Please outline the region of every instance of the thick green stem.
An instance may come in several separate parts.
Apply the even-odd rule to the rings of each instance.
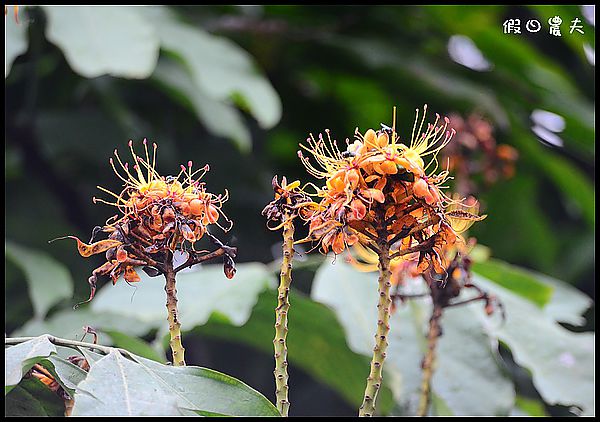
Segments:
[[[388,344],[387,339],[390,328],[389,324],[390,310],[392,302],[390,294],[391,284],[390,279],[391,273],[390,268],[389,245],[384,235],[382,241],[377,243],[381,253],[379,256],[379,289],[378,314],[377,331],[375,337],[375,345],[372,358],[369,377],[368,376],[363,402],[359,410],[359,416],[373,416],[375,411],[376,398],[382,383],[382,370]]]
[[[166,305],[168,312],[168,316],[170,339],[170,347],[172,351],[173,363],[174,366],[185,366],[184,354],[185,350],[181,341],[181,325],[179,321],[177,306],[176,274],[173,268],[173,257],[170,251],[167,255],[165,262],[165,270],[164,274],[166,279],[165,290],[167,297]]]
[[[443,311],[443,307],[434,303],[434,307],[432,313],[429,324],[428,341],[428,350],[422,362],[423,377],[422,379],[420,400],[417,415],[420,416],[426,416],[429,407],[431,395],[431,381],[434,369],[434,365],[437,342],[441,332],[440,329],[440,322]]]
[[[275,377],[277,408],[282,416],[288,416],[290,404],[288,397],[287,347],[286,340],[288,330],[287,325],[287,317],[290,305],[289,302],[289,292],[291,283],[292,261],[294,252],[293,245],[294,228],[293,223],[293,219],[286,213],[283,218],[286,219],[283,228],[283,257],[281,265],[280,282],[278,290],[278,305],[275,310],[276,314],[274,346],[275,368],[274,373]]]

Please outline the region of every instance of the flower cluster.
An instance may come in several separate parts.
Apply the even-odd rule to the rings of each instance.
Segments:
[[[483,218],[464,209],[448,210],[449,206],[462,208],[459,200],[449,198],[441,191],[449,175],[447,170],[437,174],[437,153],[449,143],[455,132],[448,129],[449,120],[436,115],[434,123],[425,124],[427,105],[420,120],[418,109],[409,146],[401,143],[394,127],[383,126],[380,130],[369,129],[363,135],[357,130],[354,142],[347,141],[347,147],[342,152],[327,130],[327,140],[321,135],[316,139],[312,136],[301,147],[311,155],[306,157],[300,150],[299,156],[309,173],[318,178],[325,179],[325,186],[317,188],[318,206],[309,216],[309,235],[304,241],[316,241],[320,244],[322,252],[326,253],[331,249],[335,254],[339,254],[350,246],[359,244],[381,254],[383,248],[388,249],[391,259],[410,254],[418,254],[418,270],[420,274],[427,269],[445,278],[445,256],[443,248],[454,243],[458,234],[453,228],[453,223],[463,221],[473,222]],[[424,160],[431,156],[426,166]],[[313,165],[311,158],[318,164]]]
[[[449,161],[449,169],[455,176],[456,180],[455,187],[456,191],[463,195],[476,193],[479,189],[476,176],[481,176],[485,185],[491,185],[501,178],[509,179],[515,175],[515,164],[518,157],[517,149],[503,143],[498,145],[493,135],[493,126],[486,120],[476,114],[472,114],[465,118],[455,113],[450,115],[450,126],[458,132],[455,141],[441,152],[443,159]]]
[[[130,140],[129,145],[134,164],[130,167],[128,163],[123,161],[115,149],[116,161],[111,158],[110,163],[115,173],[124,183],[122,191],[117,194],[99,186],[97,187],[114,198],[113,202],[93,197],[94,203],[100,202],[117,207],[121,214],[111,217],[104,226],[94,229],[92,240],[98,232],[108,233],[108,238],[89,245],[73,236],[67,236],[77,241],[80,254],[85,257],[105,251],[107,262],[93,271],[89,281],[93,291],[88,302],[93,297],[98,276],[109,275],[114,285],[121,274],[127,282],[138,282],[140,277],[134,268],[141,267],[152,277],[166,272],[165,262],[172,264],[172,255],[176,250],[188,253],[188,261],[174,271],[223,254],[227,278],[232,278],[235,272],[234,262],[235,248],[225,246],[209,232],[208,227],[215,224],[227,232],[232,225],[220,208],[228,198],[228,193],[217,195],[207,192],[204,182],[199,181],[209,169],[208,165],[193,172],[191,160],[186,166],[182,165],[178,176],[160,176],[155,168],[157,146],[153,143],[153,154],[150,160],[146,139],[144,141],[145,159],[135,154]],[[201,256],[193,245],[205,236],[220,247],[218,251]],[[221,215],[226,222],[227,227],[220,226],[219,221]]]

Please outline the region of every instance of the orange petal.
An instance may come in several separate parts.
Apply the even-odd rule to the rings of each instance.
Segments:
[[[203,201],[202,201],[198,199],[194,199],[189,202],[189,209],[191,213],[192,214],[196,216],[202,215],[204,211],[205,207]]]
[[[366,189],[361,191],[362,194],[367,198],[372,199],[380,203],[384,203],[385,201],[385,197],[382,191],[381,190],[372,188],[373,189]]]
[[[399,171],[398,170],[394,161],[388,160],[385,161],[381,163],[381,168],[385,174],[395,174]]]
[[[382,191],[386,185],[387,181],[387,178],[382,176],[374,186],[374,189],[377,189]]]
[[[429,191],[427,182],[424,180],[419,178],[419,179],[415,181],[413,185],[413,189],[414,195],[420,198],[423,198],[429,195]]]
[[[361,220],[365,217],[367,213],[367,209],[365,205],[362,201],[358,199],[354,199],[351,203],[350,207],[351,209],[351,215],[349,219],[360,220]]]
[[[128,256],[127,252],[122,246],[118,248],[116,254],[116,258],[118,262],[123,262],[127,260]]]
[[[342,175],[338,175],[340,176],[335,176],[329,179],[328,179],[326,183],[328,188],[333,192],[343,192],[346,186],[343,179],[342,180]]]
[[[125,268],[124,279],[128,282],[139,282],[141,279],[135,270],[133,266],[128,266]]]
[[[333,243],[332,248],[335,254],[339,254],[344,251],[345,246],[344,239],[344,235],[341,231],[336,237]]]
[[[360,177],[358,171],[354,169],[350,169],[346,174],[346,179],[347,181],[353,189],[357,187],[359,182]]]
[[[384,175],[386,174],[384,170],[383,168],[382,170],[381,163],[379,162],[373,162],[372,165],[374,171],[379,174]]]
[[[191,242],[195,242],[196,238],[195,234],[187,224],[181,224],[180,228],[184,238],[189,241]]]
[[[112,239],[107,239],[99,241],[90,245],[84,243],[75,236],[65,236],[77,241],[78,249],[81,256],[86,257],[103,252],[107,251],[107,250],[122,244],[120,241]]]
[[[219,216],[219,214],[217,208],[213,205],[209,205],[208,210],[208,219],[209,223],[213,224],[218,220]]]
[[[378,138],[377,139],[377,144],[382,148],[388,145],[389,141],[389,137],[388,137],[387,133],[383,132],[385,133],[380,134]]]
[[[377,144],[377,136],[374,130],[372,129],[368,129],[364,136],[364,140],[365,146],[366,144],[369,149],[373,149],[376,148]]]
[[[346,244],[350,246],[351,246],[357,243],[359,240],[358,236],[355,234],[351,234],[346,236]]]

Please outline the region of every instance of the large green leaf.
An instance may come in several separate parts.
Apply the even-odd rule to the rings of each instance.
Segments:
[[[595,333],[574,333],[564,328],[542,310],[530,302],[516,295],[481,276],[476,274],[473,281],[482,288],[497,295],[506,309],[506,322],[501,325],[488,324],[482,312],[478,312],[487,331],[509,347],[516,363],[530,370],[534,384],[544,401],[550,404],[574,405],[580,407],[586,415],[594,414],[594,345]]]
[[[248,319],[261,291],[275,282],[273,276],[264,264],[256,263],[245,263],[237,266],[237,272],[233,280],[228,280],[223,273],[222,265],[208,265],[196,270],[182,271],[177,275],[177,290],[179,317],[184,330],[206,323],[212,313],[218,313],[235,325],[243,325]],[[168,327],[166,320],[166,296],[164,290],[164,277],[151,278],[141,273],[142,280],[133,287],[120,280],[113,286],[108,286],[99,291],[91,304],[92,311],[99,314],[106,312],[141,319],[165,333]]]
[[[48,340],[47,336],[41,336],[20,344],[12,346],[5,350],[5,395],[19,383],[25,373],[35,364],[57,352],[56,347]]]
[[[191,73],[192,80],[203,93],[216,100],[241,99],[241,105],[247,107],[261,127],[268,129],[276,125],[281,118],[282,108],[279,96],[270,83],[257,68],[252,57],[244,50],[228,39],[210,34],[196,27],[182,23],[164,9],[146,7],[142,10],[150,21],[154,23],[159,35],[162,48],[179,57],[184,61]]]
[[[483,262],[476,263],[472,266],[474,272],[499,285],[531,301],[541,307],[547,315],[557,321],[579,326],[584,324],[585,320],[582,316],[583,312],[590,307],[593,302],[588,296],[566,283],[551,277],[529,270],[514,266],[498,260],[490,259]]]
[[[525,298],[531,301],[541,307],[545,305],[550,301],[553,294],[553,288],[537,279],[531,272],[494,259],[491,259],[484,262],[475,263],[473,266],[473,271]]]
[[[5,79],[9,74],[14,60],[20,55],[27,51],[28,46],[27,31],[28,23],[27,19],[24,19],[22,13],[18,24],[13,17],[12,9],[9,15],[5,17]]]
[[[241,151],[248,152],[251,147],[251,139],[250,134],[238,110],[226,100],[222,101],[216,100],[204,94],[198,86],[192,81],[187,69],[171,60],[160,59],[152,76],[167,92],[176,99],[191,107],[199,119],[212,134],[232,139]]]
[[[565,158],[544,147],[540,144],[532,133],[519,129],[515,127],[513,138],[516,146],[519,148],[523,155],[526,154],[530,162],[546,174],[561,191],[565,202],[571,207],[574,207],[587,223],[589,227],[593,227],[595,220],[595,211],[594,188],[591,182],[581,170],[572,164]]]
[[[5,255],[23,270],[28,284],[29,293],[34,309],[34,315],[36,319],[42,319],[51,307],[63,299],[72,297],[73,291],[73,284],[71,276],[67,268],[48,255],[44,253],[26,248],[7,241],[5,244]]]
[[[335,316],[328,308],[310,300],[293,288],[290,294],[289,331],[287,339],[288,353],[288,361],[293,365],[301,368],[316,379],[334,389],[353,406],[358,407],[361,403],[369,368],[368,358],[355,353],[348,347],[343,330]],[[253,346],[272,356],[273,352],[273,345],[275,309],[277,302],[277,294],[275,290],[270,289],[261,294],[250,318],[244,326],[236,327],[216,318],[212,318],[207,324],[196,329],[199,333],[233,341],[239,341]],[[379,407],[382,413],[387,414],[393,404],[390,390],[385,384],[379,396]],[[290,381],[290,400],[293,407],[294,399],[294,377]]]
[[[508,414],[514,403],[514,390],[511,383],[503,374],[497,364],[495,353],[490,340],[479,327],[468,309],[453,309],[446,312],[442,322],[444,334],[439,340],[437,359],[437,368],[432,381],[432,391],[451,413],[465,415],[497,415]],[[360,273],[339,259],[334,266],[327,262],[318,271],[313,284],[312,298],[331,306],[345,329],[350,347],[357,353],[371,356],[377,320],[377,273]],[[385,367],[385,372],[390,381],[397,400],[409,414],[415,412],[420,386],[420,364],[426,348],[424,335],[430,312],[430,303],[422,300],[400,307],[390,320],[391,329]]]
[[[475,225],[472,230],[472,234],[480,241],[492,245],[494,255],[510,262],[543,268],[549,271],[555,263],[560,252],[560,240],[556,234],[556,226],[550,217],[540,206],[541,184],[537,178],[527,174],[518,174],[520,176],[496,185],[487,195],[483,195],[482,200],[486,205],[489,215],[484,224]],[[511,230],[507,231],[507,225],[511,225]],[[511,197],[511,202],[505,199]]]
[[[551,300],[544,308],[544,312],[556,321],[570,324],[576,326],[580,326],[585,324],[585,318],[581,315],[594,303],[589,297],[574,287],[551,277],[536,273],[532,273],[541,281],[552,287],[553,293]]]
[[[177,406],[177,400],[174,394],[163,391],[162,385],[147,374],[145,370],[134,362],[124,357],[118,351],[113,351],[97,362],[90,368],[87,378],[77,386],[73,416],[90,416],[94,415],[113,416],[139,416],[182,415]],[[162,393],[160,399],[156,395]]]
[[[156,66],[159,50],[159,40],[154,27],[143,18],[135,8],[125,8],[114,6],[44,6],[48,21],[46,29],[46,37],[61,49],[73,70],[85,77],[92,78],[107,74],[120,77],[142,79],[149,77]]]
[[[86,379],[77,386],[73,415],[118,415],[122,416],[145,415],[173,415],[210,414],[252,416],[279,415],[274,406],[262,395],[236,379],[212,370],[190,366],[186,367],[175,367],[165,365],[134,355],[132,360],[126,358],[116,351],[111,351],[108,355],[92,364]]]

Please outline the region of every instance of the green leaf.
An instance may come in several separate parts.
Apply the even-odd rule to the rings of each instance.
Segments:
[[[514,391],[512,384],[503,374],[496,361],[495,350],[467,306],[466,308],[447,309],[441,322],[444,334],[438,341],[437,366],[432,381],[432,390],[452,414],[471,415],[497,415],[508,414],[513,405]],[[359,272],[339,258],[334,266],[327,262],[319,269],[313,283],[312,298],[329,305],[337,315],[345,331],[349,344],[353,351],[371,356],[377,321],[377,274]],[[419,300],[398,308],[390,320],[389,346],[384,368],[385,376],[394,392],[397,402],[411,414],[415,411],[419,396],[421,373],[420,364],[426,349],[425,335],[431,307],[429,300]],[[417,283],[412,289],[420,288]]]
[[[556,224],[541,207],[542,200],[541,195],[543,189],[538,177],[520,172],[519,176],[512,179],[496,185],[488,194],[482,197],[482,202],[486,203],[489,214],[484,224],[473,225],[472,234],[483,243],[493,245],[494,256],[500,257],[509,262],[550,270],[557,260],[560,253],[561,243],[560,239],[556,234]],[[511,215],[511,230],[507,232],[505,216]],[[505,199],[511,197],[511,202]]]
[[[570,205],[572,204],[587,223],[589,227],[593,227],[595,222],[595,213],[594,188],[591,182],[585,174],[577,167],[563,157],[544,147],[537,140],[533,133],[519,129],[516,125],[512,136],[515,144],[523,155],[527,154],[527,159],[538,169],[544,172],[562,193],[565,202]]]
[[[541,401],[524,397],[522,396],[517,396],[515,402],[515,408],[511,414],[511,416],[548,416],[543,403]]]
[[[579,211],[590,228],[595,226],[595,191],[594,187],[583,172],[562,157],[548,152],[544,154],[538,154],[537,163],[542,170],[546,172],[556,185],[562,192],[563,196],[577,207]]]
[[[580,315],[592,305],[593,301],[586,295],[571,285],[551,277],[529,270],[508,264],[498,260],[491,259],[484,262],[474,263],[473,271],[503,287],[543,307],[545,313],[556,321],[578,326],[585,324],[585,319]]]
[[[28,283],[29,293],[34,309],[34,315],[36,319],[42,319],[52,306],[64,299],[72,297],[73,291],[73,284],[71,276],[67,268],[50,256],[42,252],[29,249],[15,244],[9,241],[5,241],[5,255],[23,270]]]
[[[287,338],[288,352],[288,361],[293,365],[301,368],[316,379],[334,389],[353,406],[357,407],[361,404],[369,368],[368,358],[352,352],[347,345],[344,333],[333,312],[326,307],[310,300],[301,293],[293,289],[290,293],[289,333]],[[213,317],[206,325],[193,330],[201,334],[248,344],[272,356],[275,315],[274,310],[277,303],[277,291],[270,289],[261,294],[250,318],[243,327],[235,327]],[[385,385],[379,395],[379,407],[382,413],[388,413],[393,403],[390,390]]]
[[[24,18],[23,14],[20,15],[19,23],[16,23],[12,11],[5,17],[5,79],[9,74],[13,63],[16,58],[27,51],[28,47],[27,29],[28,25],[28,20]]]
[[[553,288],[547,284],[540,281],[536,278],[532,272],[526,270],[503,262],[498,260],[491,259],[484,262],[474,263],[472,267],[473,271],[527,299],[541,307],[550,302],[553,294]]]
[[[213,414],[249,416],[279,415],[274,406],[262,395],[236,379],[212,370],[192,366],[182,367],[167,366],[132,354],[133,360],[129,360],[116,351],[111,351],[108,355],[92,364],[86,379],[77,386],[73,415],[122,415],[126,416],[141,415],[189,415],[193,412],[209,412]]]
[[[73,70],[85,77],[92,78],[107,74],[118,77],[144,79],[150,76],[156,65],[159,52],[159,40],[153,26],[145,20],[135,8],[125,8],[113,6],[43,6],[47,16],[46,38],[58,46],[63,52],[67,61]]]
[[[250,112],[256,119],[261,127],[268,129],[276,125],[281,118],[282,108],[280,98],[270,83],[257,68],[252,57],[243,49],[228,39],[210,34],[197,27],[190,26],[178,21],[166,10],[162,9],[144,7],[143,11],[149,20],[155,23],[163,49],[181,58],[186,64],[191,74],[193,82],[200,88],[201,92],[216,100],[224,101],[240,95]]]
[[[42,383],[36,379],[32,378],[24,380],[9,393],[5,398],[5,416],[64,416],[64,403],[57,395],[52,392]]]
[[[20,382],[24,374],[32,368],[35,364],[57,352],[56,347],[48,340],[47,336],[41,336],[17,345],[8,347],[5,351],[5,395]]]
[[[564,328],[537,306],[479,275],[474,273],[473,281],[476,285],[497,296],[506,309],[506,322],[501,325],[489,324],[480,309],[478,313],[488,332],[509,347],[516,363],[526,368],[531,372],[534,385],[546,403],[552,405],[579,406],[585,415],[594,414],[594,333],[574,333]]]
[[[170,95],[191,108],[202,123],[213,134],[231,139],[242,152],[249,152],[251,148],[251,135],[243,120],[239,111],[226,100],[222,101],[215,100],[205,94],[193,83],[188,71],[176,62],[160,59],[152,76],[166,91]]]
[[[540,274],[532,273],[541,281],[552,287],[553,293],[551,300],[544,308],[545,313],[556,321],[570,324],[576,326],[581,326],[585,324],[585,319],[581,315],[594,303],[589,297],[574,287],[566,283],[548,276]]]
[[[68,309],[56,312],[49,318],[43,321],[34,320],[30,321],[20,328],[11,333],[12,336],[37,336],[48,333],[61,338],[81,340],[84,332],[83,327],[87,325],[99,330],[116,330],[128,335],[137,336],[141,336],[147,334],[155,325],[134,316],[125,316],[116,312],[94,312],[87,308],[82,307],[76,310]],[[99,332],[99,343],[109,345],[111,340],[110,337]],[[113,286],[107,286],[108,289]]]
[[[125,349],[140,356],[159,362],[162,362],[166,361],[165,356],[161,356],[146,342],[136,337],[131,336],[115,330],[101,330],[110,336],[113,342],[114,346]]]
[[[228,280],[223,273],[222,265],[206,265],[196,270],[182,271],[177,275],[177,290],[179,317],[184,330],[206,323],[212,313],[216,312],[226,318],[234,325],[243,325],[248,319],[261,291],[275,282],[273,276],[264,264],[256,263],[245,263],[237,266],[237,271],[234,279]],[[142,280],[133,288],[120,279],[115,286],[108,286],[100,290],[91,304],[91,309],[98,314],[108,312],[142,320],[165,333],[168,327],[166,320],[164,281],[162,277],[151,278],[144,274],[140,274]]]
[[[75,405],[73,409],[73,416],[92,416],[96,415],[111,416],[145,416],[182,415],[177,406],[177,400],[174,394],[163,391],[162,385],[148,375],[144,369],[130,360],[125,358],[118,351],[111,351],[109,354],[91,366],[86,379],[78,385],[75,396]],[[159,392],[163,394],[158,397]]]

